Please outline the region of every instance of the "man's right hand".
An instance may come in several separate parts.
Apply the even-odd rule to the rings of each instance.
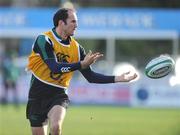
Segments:
[[[98,52],[94,53],[91,52],[93,51],[89,51],[87,55],[85,56],[84,60],[81,61],[81,68],[84,69],[91,65],[92,64],[96,62],[96,60],[97,60],[104,55]]]

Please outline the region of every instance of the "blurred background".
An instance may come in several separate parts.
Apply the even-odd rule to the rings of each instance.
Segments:
[[[29,135],[30,131],[28,122],[25,117],[25,106],[27,99],[31,74],[25,71],[28,56],[31,51],[32,45],[35,39],[39,34],[52,28],[53,26],[52,18],[55,11],[61,7],[69,7],[77,9],[78,23],[78,29],[75,34],[76,39],[86,50],[99,51],[104,54],[103,58],[91,66],[95,71],[109,75],[116,74],[120,74],[130,69],[137,70],[140,76],[137,81],[130,83],[108,84],[103,85],[99,84],[89,84],[77,70],[75,73],[69,89],[69,94],[72,106],[65,122],[65,135],[85,135],[98,135],[105,134],[117,135],[121,134],[126,135],[180,135],[180,69],[180,46],[180,1],[176,0],[107,0],[0,0],[0,105],[0,135]],[[159,79],[150,79],[145,76],[144,69],[147,63],[153,58],[163,54],[170,55],[176,62],[174,70],[166,77]],[[80,120],[79,128],[75,123]],[[99,127],[96,132],[91,129]],[[80,128],[84,125],[88,127]],[[25,128],[21,129],[24,124]]]

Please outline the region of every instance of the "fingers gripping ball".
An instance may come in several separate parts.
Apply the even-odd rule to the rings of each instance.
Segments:
[[[174,63],[175,64],[173,59],[169,56],[165,55],[162,55],[153,59],[146,65],[145,70],[145,74],[149,77],[154,79],[161,78],[167,75],[171,72],[174,67]]]

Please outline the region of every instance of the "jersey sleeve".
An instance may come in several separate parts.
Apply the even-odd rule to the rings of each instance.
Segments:
[[[55,57],[53,51],[53,44],[51,40],[47,37],[44,35],[39,35],[36,40],[34,44],[33,49],[34,52],[39,54],[43,60],[50,59],[55,59]]]
[[[80,61],[84,60],[84,58],[86,55],[85,49],[80,45],[79,46],[80,51],[79,49],[80,53]]]
[[[115,77],[116,76],[110,76],[102,74],[95,72],[89,67],[88,68],[81,70],[80,71],[87,81],[91,83],[114,83]]]

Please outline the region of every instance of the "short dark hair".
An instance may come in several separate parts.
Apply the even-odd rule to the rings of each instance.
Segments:
[[[54,26],[57,27],[58,25],[59,20],[62,20],[66,25],[66,21],[68,17],[68,13],[69,9],[67,8],[60,8],[54,15],[53,20]]]

